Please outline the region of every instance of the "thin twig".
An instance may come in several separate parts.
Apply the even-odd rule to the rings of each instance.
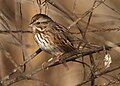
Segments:
[[[120,66],[114,68],[107,70],[106,70],[100,73],[95,75],[94,79],[95,79],[105,74],[115,71],[120,69]],[[80,84],[75,85],[77,86],[81,86],[84,85],[92,80],[90,79],[89,79],[85,81]]]
[[[95,78],[94,80],[95,74],[95,62],[92,54],[89,55],[92,68],[91,75],[91,86],[95,86]]]
[[[73,59],[73,62],[77,62],[83,64],[85,65],[83,66],[87,66],[92,72],[91,66],[86,63],[82,61],[79,61],[75,59],[74,61]]]
[[[12,30],[10,24],[9,25],[8,20],[1,12],[0,18],[4,24],[5,27],[6,25],[6,28],[3,28],[10,31],[10,34],[15,40],[17,40],[18,43],[21,44],[21,42],[11,31]]]
[[[0,34],[10,34],[10,32],[15,33],[17,34],[23,32],[21,33],[26,34],[29,33],[27,34],[31,33],[29,34],[33,33],[33,31],[25,30],[27,31],[19,30],[10,30],[12,31],[8,30],[0,30]]]
[[[13,60],[13,58],[9,52],[5,49],[2,43],[0,43],[0,47],[4,53],[4,54],[6,57],[7,58],[11,61],[10,62],[15,66],[13,67],[18,67],[18,66],[17,62]],[[17,69],[21,72],[22,72],[22,69],[21,68]]]
[[[103,2],[104,5],[108,7],[108,8],[112,10],[116,13],[120,15],[120,11],[117,10],[111,7],[105,3]]]
[[[55,3],[50,0],[45,0],[45,2],[47,2],[52,5],[52,6],[56,8],[60,11],[65,14],[66,18],[67,17],[74,22],[75,20],[73,17],[73,15],[72,15],[64,10],[64,9],[61,8]],[[76,25],[78,28],[78,29],[82,36],[83,36],[83,32],[81,28],[81,25],[80,25],[76,23]],[[76,16],[74,16],[74,17],[75,17]]]
[[[99,3],[95,6],[91,8],[87,11],[81,15],[81,17],[76,20],[71,24],[70,24],[68,28],[70,28],[80,21],[81,20],[90,13],[94,10],[104,2],[107,0],[103,0],[105,1]]]
[[[85,39],[87,38],[85,36],[87,31],[92,17],[93,11],[93,9],[90,13],[88,20],[87,25],[85,29],[84,35],[84,39]],[[95,7],[97,1],[95,0],[93,4],[92,9]],[[87,41],[88,40],[86,40],[86,41]]]
[[[39,7],[39,12],[41,13],[42,12],[41,1],[42,0],[37,0],[37,3]]]
[[[82,52],[82,55],[81,52],[75,52],[77,51],[73,52],[69,53],[70,54],[66,54],[62,57],[67,57],[62,60],[66,60],[66,62],[74,61],[76,59],[80,58],[82,56],[90,55],[91,54],[101,51],[103,51],[103,47],[98,47],[100,48],[90,50],[86,50]],[[25,76],[30,77],[41,71],[46,69],[49,68],[62,64],[63,63],[56,61],[58,62],[55,61],[51,61],[44,66],[45,67],[41,66],[41,67],[34,70],[29,73],[24,73],[19,76],[15,77],[17,78],[21,76]],[[95,75],[94,79],[102,75],[116,70],[120,69],[120,65],[119,67],[114,68],[100,73],[96,75]],[[77,86],[80,86],[92,80],[90,79],[85,81],[79,85]],[[105,46],[107,50],[111,49],[113,47]],[[77,56],[78,57],[74,57],[72,56],[76,55],[79,54],[79,57]],[[120,43],[116,44],[116,45],[120,46]],[[15,82],[17,82],[16,80]]]
[[[3,82],[10,79],[8,78],[15,73],[18,69],[24,66],[24,64],[28,63],[28,62],[41,52],[42,50],[40,48],[36,51],[26,59],[23,63],[18,66],[10,73],[8,73],[10,74],[6,76],[0,81]]]

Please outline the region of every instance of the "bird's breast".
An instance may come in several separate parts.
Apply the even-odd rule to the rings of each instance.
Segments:
[[[35,35],[35,39],[37,43],[41,48],[41,49],[46,51],[50,53],[52,53],[54,51],[55,47],[51,40],[51,35],[44,32],[45,33],[36,33]]]

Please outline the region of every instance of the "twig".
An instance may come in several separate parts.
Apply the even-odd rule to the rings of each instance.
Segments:
[[[92,54],[98,52],[103,51],[103,47],[98,47],[100,48],[89,50],[84,50],[81,55],[81,52],[76,52],[76,51],[68,53],[69,54],[64,54],[63,58],[64,57],[63,61],[64,60],[66,60],[66,62],[74,61],[75,59],[82,57],[80,56],[84,56]],[[41,66],[41,67],[34,70],[29,73],[24,73],[20,75],[15,78],[15,80],[16,80],[16,78],[20,77],[21,76],[25,76],[30,77],[41,71],[46,69],[49,68],[62,64],[61,62],[57,61],[58,62],[54,61],[51,61],[44,66],[45,67]],[[117,67],[113,69],[105,71],[95,75],[94,79],[104,74],[114,71],[118,69],[120,69],[120,65],[119,67]],[[77,86],[80,86],[92,80],[90,79],[88,80],[87,80]],[[105,46],[107,50],[111,49],[113,47]],[[76,57],[73,56],[79,54],[79,57],[78,56]],[[120,46],[120,43],[116,44],[116,45]],[[18,82],[16,81],[14,82]]]
[[[60,8],[58,5],[53,2],[51,0],[45,0],[45,2],[43,3],[47,2],[52,5],[53,7],[57,8],[60,11],[65,14],[66,17],[67,17],[70,19],[74,22],[75,21],[75,18],[73,18],[73,15],[71,15],[71,13],[66,12],[64,9]],[[82,32],[81,25],[78,24],[76,23],[77,28],[78,27],[78,29],[81,34],[83,36],[83,31]],[[74,16],[75,17],[75,16]]]
[[[114,68],[107,70],[106,70],[100,73],[95,75],[94,79],[95,79],[103,75],[117,70],[120,69],[120,66]],[[91,79],[89,79],[85,81],[80,84],[75,85],[77,86],[81,86],[91,81]]]
[[[72,12],[74,16],[75,15],[75,11],[76,5],[77,0],[74,0],[72,11],[73,10]]]
[[[86,72],[85,64],[83,64],[84,74],[83,80],[85,80]],[[82,55],[82,60],[84,63],[84,57]]]
[[[92,72],[91,66],[84,62],[83,61],[73,60],[73,62],[77,62],[83,64],[85,65],[83,66],[87,66]]]
[[[42,50],[40,48],[36,51],[26,59],[23,63],[18,66],[10,73],[8,73],[10,74],[6,76],[1,80],[1,84],[2,83],[7,80],[9,80],[9,77],[15,73],[15,71],[16,73],[18,69],[24,66],[24,64],[28,63],[28,62],[41,52]]]
[[[38,3],[40,14],[42,11],[41,4],[41,0],[37,0],[37,5]]]
[[[95,74],[95,62],[92,54],[89,55],[92,68],[91,75],[91,86],[95,86],[95,78],[94,80]]]
[[[26,52],[23,40],[22,27],[22,18],[23,20],[22,15],[23,15],[22,12],[22,4],[21,3],[16,1],[16,6],[15,4],[16,8],[15,13],[16,27],[17,29],[21,30],[20,37],[21,44],[22,46],[21,45],[22,51],[22,56],[23,54],[22,58],[24,62],[26,58],[25,52]],[[26,64],[24,64],[23,69],[23,73],[26,69]],[[18,33],[18,35],[19,35],[19,34]]]
[[[105,3],[103,2],[104,5],[108,7],[108,8],[112,10],[116,13],[120,15],[120,11],[117,10],[111,7]]]
[[[95,6],[91,8],[83,14],[82,13],[81,17],[76,20],[71,24],[70,24],[68,28],[70,28],[80,21],[81,20],[90,13],[94,10],[104,2],[107,0],[103,0],[105,1],[101,2]]]
[[[4,53],[4,54],[6,57],[7,58],[11,61],[10,62],[15,66],[13,67],[18,67],[18,64],[14,61],[12,56],[11,55],[4,47],[2,43],[0,43],[0,47]],[[21,72],[22,72],[22,69],[21,68],[17,69]]]
[[[74,51],[63,55],[62,58],[63,56],[63,61],[65,58],[66,62],[73,61],[76,59],[80,58],[81,56],[85,56],[98,52],[103,51],[103,46],[95,49],[83,50],[82,52],[78,52]],[[44,69],[48,68],[59,65],[60,64],[62,63],[58,62],[53,61],[53,62],[48,63],[48,64]],[[113,47],[105,46],[106,50],[108,50],[112,48]],[[43,70],[43,68],[41,69],[41,68],[33,72],[36,72],[36,74],[39,70]],[[75,57],[71,57],[78,54],[80,56]],[[120,43],[115,44],[118,46],[120,46]],[[34,74],[35,73],[31,74],[34,75]],[[54,62],[56,63],[53,63]]]
[[[90,15],[88,19],[87,25],[85,29],[84,36],[83,36],[85,40],[86,38],[85,36],[87,31],[92,17],[93,11],[93,9],[90,13]],[[95,7],[97,1],[95,0],[93,4],[92,9]],[[86,41],[87,41],[88,40],[86,40]]]
[[[27,31],[19,30],[10,30],[12,31],[8,30],[0,30],[0,34],[10,34],[10,32],[14,33],[18,34],[16,33],[20,33],[23,32],[21,33],[26,34],[29,33],[27,34],[31,33],[29,34],[33,33],[33,31],[25,30]]]
[[[12,30],[10,25],[7,21],[9,20],[1,13],[0,18],[2,21],[5,27],[6,25],[6,28],[3,28],[10,31],[10,34],[15,40],[17,40],[18,43],[21,44],[21,42],[11,31]]]
[[[44,85],[45,86],[50,86],[45,82],[43,82],[38,79],[37,79],[33,77],[21,76],[20,76],[16,78],[11,80],[9,83],[9,81],[3,85],[8,86],[9,86],[15,83],[16,82],[23,81],[21,80],[26,80],[37,81]]]

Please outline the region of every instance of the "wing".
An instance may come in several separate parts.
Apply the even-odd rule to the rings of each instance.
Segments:
[[[54,21],[51,27],[54,29],[50,30],[52,31],[50,32],[54,34],[54,39],[53,40],[55,44],[66,52],[69,52],[75,49],[70,39],[70,34],[65,27],[55,22]]]

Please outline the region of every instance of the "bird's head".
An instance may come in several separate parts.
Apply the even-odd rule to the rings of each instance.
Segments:
[[[29,26],[33,28],[39,28],[39,30],[43,30],[44,28],[44,26],[45,28],[47,24],[52,21],[52,19],[46,15],[44,14],[37,14],[32,17],[32,18]]]

